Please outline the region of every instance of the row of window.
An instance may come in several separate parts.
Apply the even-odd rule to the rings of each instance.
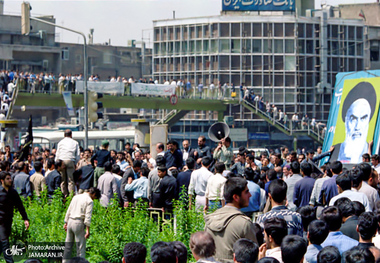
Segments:
[[[156,27],[154,30],[154,41],[197,39],[227,37],[264,37],[268,36],[279,37],[292,37],[296,36],[300,38],[312,38],[319,37],[320,29],[320,24],[304,23],[297,24],[293,23],[264,23],[218,23],[198,25],[169,26],[167,27]],[[363,26],[333,25],[327,25],[327,34],[329,38],[347,40],[363,40]]]

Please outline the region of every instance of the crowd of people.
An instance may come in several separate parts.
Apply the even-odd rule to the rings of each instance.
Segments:
[[[188,140],[183,141],[181,149],[176,141],[169,141],[165,146],[162,142],[156,145],[156,158],[136,144],[126,144],[125,150],[117,152],[109,149],[108,141],[103,141],[101,149],[95,152],[89,149],[80,150],[78,143],[71,138],[71,130],[66,130],[65,136],[54,150],[33,148],[27,162],[20,162],[10,153],[6,153],[7,160],[0,162],[1,174],[0,196],[6,194],[0,203],[9,202],[7,209],[18,207],[26,227],[30,224],[18,196],[26,198],[37,198],[45,188],[50,198],[60,190],[64,196],[75,194],[66,213],[64,228],[67,232],[66,242],[79,241],[78,257],[85,258],[86,239],[90,234],[91,215],[94,199],[100,199],[101,206],[106,207],[113,201],[124,207],[134,206],[139,201],[149,207],[169,214],[173,212],[173,201],[181,196],[187,207],[197,209],[205,213],[205,231],[194,233],[189,240],[192,253],[197,262],[282,262],[286,263],[311,262],[327,263],[338,262],[380,262],[380,237],[379,233],[380,211],[379,188],[380,155],[363,154],[363,162],[350,169],[345,169],[340,161],[327,162],[320,166],[320,162],[329,158],[334,151],[334,147],[323,154],[320,146],[316,153],[310,150],[305,153],[290,152],[286,146],[279,151],[256,153],[241,146],[236,157],[231,148],[231,141],[229,137],[222,139],[215,148],[206,145],[206,138],[200,135],[197,147],[191,147]],[[157,242],[150,250],[152,263],[186,262],[186,248],[179,242]],[[129,243],[124,248],[124,262],[145,262],[146,250],[143,244]],[[7,218],[4,232],[0,232],[4,251],[10,231],[9,224],[13,215],[7,214],[0,205],[0,218]]]

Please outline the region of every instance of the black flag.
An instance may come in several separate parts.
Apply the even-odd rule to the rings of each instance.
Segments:
[[[30,115],[29,120],[28,131],[28,135],[22,148],[19,157],[19,161],[26,161],[28,157],[28,155],[31,151],[32,146],[33,142],[33,138],[32,123],[32,115]]]

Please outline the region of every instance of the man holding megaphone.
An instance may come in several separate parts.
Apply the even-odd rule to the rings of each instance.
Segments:
[[[231,146],[231,141],[230,137],[227,137],[220,140],[217,147],[215,148],[213,156],[218,162],[223,162],[228,170],[228,168],[229,168],[233,159],[233,152],[230,146]]]

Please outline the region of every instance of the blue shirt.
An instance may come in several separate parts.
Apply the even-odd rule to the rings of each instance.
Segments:
[[[249,198],[249,203],[248,207],[247,207],[240,209],[243,212],[254,212],[259,211],[260,207],[260,187],[255,183],[249,180],[247,180],[248,184],[248,188],[251,195],[250,200]]]
[[[314,244],[310,244],[307,248],[307,251],[304,257],[307,263],[317,263],[317,256],[320,251],[321,249],[322,251],[322,246]]]
[[[342,254],[346,251],[359,244],[359,242],[349,237],[344,235],[343,233],[339,231],[334,231],[336,232],[330,232],[328,236],[325,240],[321,245],[323,247],[329,246],[333,246],[337,247],[340,253],[341,254]]]
[[[338,189],[336,183],[336,177],[339,175],[333,175],[333,177],[323,183],[321,191],[319,198],[319,203],[322,204],[323,202],[323,194],[325,194],[325,204],[327,204],[328,205],[330,201],[334,196],[338,195]]]
[[[300,180],[296,182],[293,195],[293,203],[298,207],[308,206],[312,192],[315,181],[316,180],[308,176],[305,176]]]
[[[147,198],[148,194],[148,178],[144,176],[143,176],[138,179],[134,180],[133,180],[131,184],[126,184],[125,187],[125,191],[134,191],[134,196],[133,194],[134,199],[143,198]]]

